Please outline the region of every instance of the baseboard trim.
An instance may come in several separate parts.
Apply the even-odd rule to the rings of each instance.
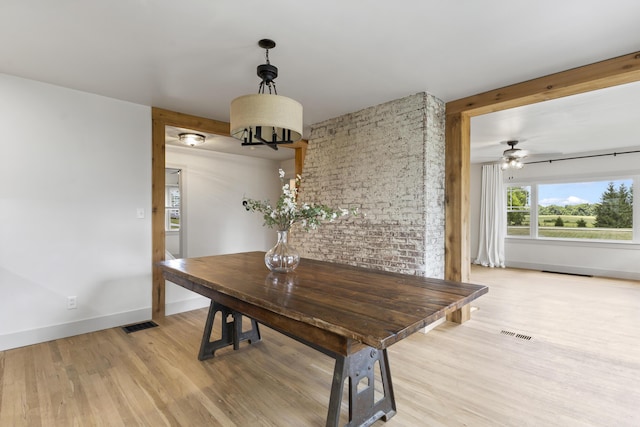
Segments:
[[[74,336],[97,331],[150,320],[151,316],[151,307],[100,317],[80,320],[72,322],[0,335],[0,351],[8,350]],[[208,307],[211,303],[208,298],[199,296],[194,298],[168,303],[164,308],[167,315]]]
[[[640,276],[636,273],[632,272],[617,271],[593,268],[586,267],[582,267],[554,265],[533,263],[508,261],[505,266],[512,268],[517,268],[542,271],[550,271],[558,273],[571,274],[585,276],[605,277],[629,280],[640,280]]]
[[[171,315],[183,312],[190,311],[210,306],[210,299],[202,296],[198,296],[196,297],[187,299],[168,303],[166,303],[165,308],[165,315]]]
[[[421,333],[426,334],[440,325],[445,323],[447,317],[443,317],[433,322],[420,330]]]
[[[40,328],[0,335],[0,351],[32,345],[54,340],[121,326],[151,319],[151,307],[106,316],[80,320],[62,324],[48,326]]]
[[[581,277],[593,277],[593,275],[591,274],[585,274],[581,273],[569,272],[553,270],[542,270],[543,273],[555,274],[566,275],[571,275]]]

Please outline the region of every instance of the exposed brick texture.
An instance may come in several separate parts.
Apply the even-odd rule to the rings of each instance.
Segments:
[[[304,168],[300,201],[323,203],[336,207],[357,207],[363,215],[320,225],[320,229],[307,233],[296,230],[292,233],[291,244],[305,257],[391,271],[442,278],[444,266],[444,130],[445,117],[444,103],[431,95],[421,93],[372,107],[314,125],[311,130]]]

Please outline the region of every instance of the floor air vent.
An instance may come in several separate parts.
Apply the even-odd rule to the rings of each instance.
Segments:
[[[157,326],[159,325],[152,321],[146,321],[148,322],[144,322],[123,327],[123,329],[126,333],[130,333],[146,329],[152,328]]]
[[[502,329],[501,334],[502,334],[525,340],[530,340],[533,338],[532,337],[527,335],[521,334],[515,332],[503,330]]]

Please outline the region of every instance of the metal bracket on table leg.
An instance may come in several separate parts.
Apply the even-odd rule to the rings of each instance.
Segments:
[[[348,377],[349,383],[349,423],[344,427],[364,427],[369,426],[379,419],[388,420],[396,413],[396,407],[386,349],[381,351],[369,346],[358,352],[348,356],[337,356],[334,373],[326,427],[337,427],[339,422],[344,382]],[[379,366],[382,385],[382,397],[375,401],[375,371],[376,361]]]
[[[214,301],[211,301],[207,319],[206,321],[198,359],[203,360],[214,357],[215,351],[226,346],[233,345],[234,350],[238,350],[240,342],[247,341],[251,344],[261,340],[258,324],[256,320],[251,319],[251,329],[247,331],[242,332],[242,314]],[[217,312],[221,312],[222,316],[221,333],[221,338],[215,341],[210,341],[215,316]]]

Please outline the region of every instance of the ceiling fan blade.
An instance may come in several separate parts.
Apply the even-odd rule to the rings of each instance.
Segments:
[[[508,158],[522,158],[527,156],[529,151],[525,150],[516,148],[511,148],[506,150],[503,153],[503,157]]]

